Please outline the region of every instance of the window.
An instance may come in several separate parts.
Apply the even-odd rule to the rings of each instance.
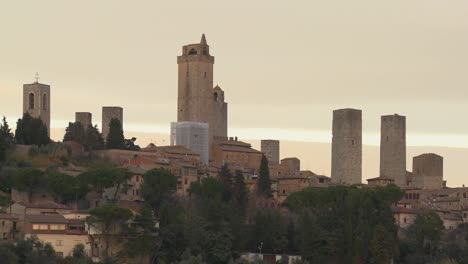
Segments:
[[[63,241],[61,240],[56,240],[56,241],[55,245],[58,246],[62,246],[63,245]]]
[[[356,144],[355,143],[354,139],[353,141],[352,139],[352,145]]]
[[[2,221],[2,226],[5,226],[5,221]]]
[[[387,135],[386,139],[387,143],[389,141],[389,137]]]
[[[34,95],[35,94],[31,93],[29,95],[29,109],[34,109],[35,101]]]
[[[406,217],[405,219],[404,217],[403,222],[406,223],[407,221]]]
[[[214,101],[216,101],[217,103],[218,99],[218,95],[215,91],[214,96]]]
[[[48,225],[44,224],[33,224],[32,227],[33,230],[48,230]]]
[[[3,240],[7,240],[7,234],[5,233],[3,233]]]
[[[187,78],[189,76],[189,72],[187,70],[186,74]]]
[[[50,230],[65,230],[66,228],[64,224],[54,224],[50,225]]]
[[[198,52],[194,49],[192,49],[189,51],[189,55],[196,55],[197,53]]]
[[[204,73],[204,78],[208,77],[207,76],[207,73],[205,71]]]
[[[463,193],[463,198],[467,198],[467,197],[466,193]]]
[[[45,94],[43,94],[42,106],[43,110],[47,110],[47,95]]]

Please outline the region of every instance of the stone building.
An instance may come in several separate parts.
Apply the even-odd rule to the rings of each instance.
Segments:
[[[18,221],[19,221],[18,217],[12,214],[10,214],[0,213],[0,240],[12,242],[16,240],[18,232],[19,232],[18,227]]]
[[[219,137],[215,139],[212,148],[212,158],[215,166],[220,167],[227,163],[231,167],[238,167],[239,169],[243,168],[245,169],[250,168],[256,171],[258,171],[260,167],[261,160],[263,156],[263,153],[259,151],[252,148],[251,144],[240,141],[236,138],[219,138]]]
[[[270,165],[273,164],[279,164],[280,158],[280,141],[276,140],[261,140],[261,151],[264,153],[268,160]]]
[[[92,126],[92,114],[88,112],[76,112],[75,115],[75,122],[80,122],[83,127],[85,130]]]
[[[361,184],[362,180],[362,111],[354,109],[341,109],[333,111],[333,126],[332,130],[333,135],[332,142],[332,165],[331,178],[333,183],[350,184]]]
[[[430,153],[426,153],[413,158],[413,177],[412,175],[413,186],[418,188],[425,189],[439,189],[443,188],[443,157],[436,154]]]
[[[406,179],[406,116],[394,115],[381,116],[381,134],[380,157],[380,176],[392,179],[396,185],[403,188],[407,186]]]
[[[227,104],[224,99],[224,92],[219,86],[213,87],[213,73],[214,57],[210,55],[209,47],[207,43],[204,34],[200,43],[185,45],[183,48],[182,55],[177,57],[178,69],[178,109],[177,114],[178,118],[177,122],[200,122],[209,124],[209,133],[210,143],[214,136],[227,137]]]
[[[117,119],[121,122],[122,128],[123,129],[123,107],[113,106],[102,107],[102,133],[104,140],[106,140],[109,132],[109,126],[112,119]]]
[[[23,113],[29,113],[33,117],[40,118],[47,128],[50,137],[50,97],[50,85],[42,84],[36,81],[35,83],[23,85]]]

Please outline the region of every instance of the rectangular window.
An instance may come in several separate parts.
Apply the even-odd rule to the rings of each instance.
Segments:
[[[63,224],[52,224],[54,225],[50,225],[50,230],[65,230],[65,225]]]
[[[55,245],[58,246],[62,246],[63,245],[63,241],[61,240],[56,240],[56,241]]]
[[[48,230],[48,225],[42,224],[33,224],[32,227],[33,230]]]

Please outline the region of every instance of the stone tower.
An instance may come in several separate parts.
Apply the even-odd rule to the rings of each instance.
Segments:
[[[396,185],[402,188],[407,186],[406,179],[406,116],[394,115],[381,116],[381,128],[380,163],[380,176],[387,177],[393,179]]]
[[[332,130],[333,135],[332,142],[332,165],[331,178],[333,182],[347,184],[362,184],[362,111],[354,109],[342,109],[333,111],[333,126]]]
[[[42,84],[36,81],[35,83],[23,85],[23,113],[29,113],[33,117],[40,118],[47,128],[50,137],[50,85]]]
[[[277,140],[261,140],[261,152],[263,152],[271,164],[279,164],[280,158],[280,142]]]
[[[76,112],[75,115],[75,122],[80,122],[84,129],[85,130],[86,130],[90,127],[88,126],[92,126],[92,114],[88,112]]]
[[[214,136],[227,137],[227,104],[224,100],[224,93],[219,86],[213,87],[213,73],[214,57],[210,55],[209,47],[206,41],[205,35],[203,35],[199,43],[183,46],[182,55],[177,57],[178,69],[178,107],[177,116],[178,122],[200,122],[209,124],[209,133],[210,141]]]
[[[102,129],[102,133],[104,140],[106,140],[109,132],[109,128],[110,122],[113,118],[117,119],[121,122],[122,126],[122,130],[123,128],[123,108],[121,107],[113,106],[109,106],[107,107],[103,107],[102,110],[102,125],[101,123]]]
[[[426,153],[413,158],[413,176],[412,178],[414,187],[425,189],[439,189],[443,188],[443,157],[433,153]]]

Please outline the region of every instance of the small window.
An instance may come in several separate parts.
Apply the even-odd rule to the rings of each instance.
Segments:
[[[29,96],[29,109],[34,109],[35,102],[35,98],[33,93],[30,93]]]
[[[406,217],[405,219],[404,217],[403,222],[406,223],[407,221]]]
[[[219,98],[218,99],[218,95],[215,91],[214,96],[214,101],[216,101],[217,102]]]
[[[389,137],[387,135],[386,139],[387,143],[389,141]]]
[[[353,141],[352,139],[352,145],[356,144],[355,143],[354,139]]]
[[[63,245],[63,241],[61,240],[56,240],[56,241],[55,245],[58,246],[62,246]]]
[[[204,78],[208,77],[207,76],[207,73],[205,71],[204,73]]]
[[[194,49],[192,49],[189,51],[189,55],[196,55],[197,53],[198,52]]]
[[[43,94],[42,106],[43,110],[47,110],[47,95],[45,94]]]
[[[187,70],[186,74],[187,78],[189,76],[189,72]]]

